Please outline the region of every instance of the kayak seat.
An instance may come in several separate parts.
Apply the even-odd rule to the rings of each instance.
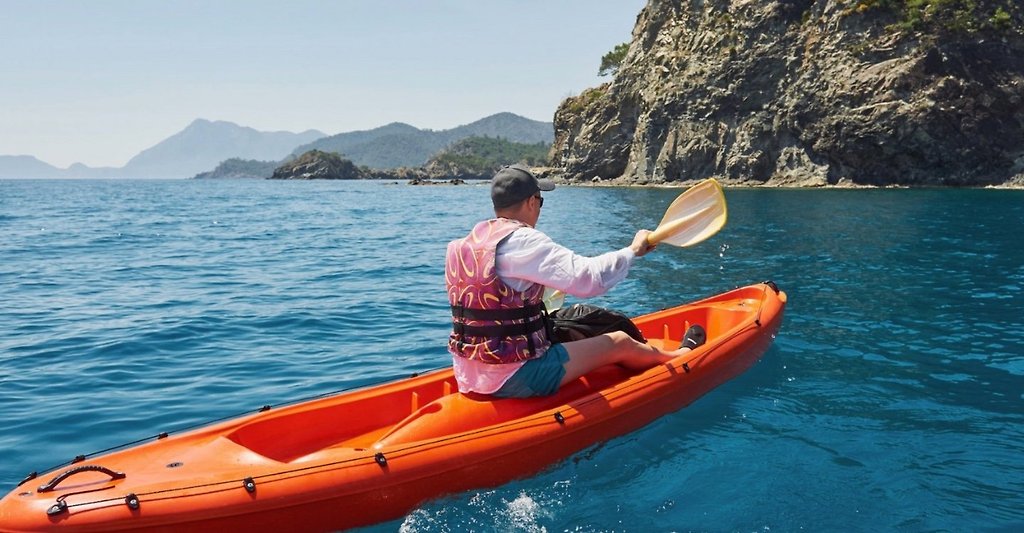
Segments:
[[[579,410],[607,409],[603,402],[583,402],[579,401],[627,379],[637,373],[616,365],[606,365],[566,385],[553,395],[542,397],[497,399],[487,395],[455,393],[437,399],[427,404],[397,424],[373,445],[373,449],[378,449],[473,431],[509,422],[563,406],[573,407]]]
[[[674,350],[680,347],[680,342],[692,325],[701,325],[705,331],[705,340],[710,340],[745,323],[752,312],[756,312],[759,306],[757,300],[749,299],[736,299],[695,307],[684,314],[667,314],[662,317],[659,313],[651,314],[652,318],[642,322],[639,328],[650,344],[666,350]]]

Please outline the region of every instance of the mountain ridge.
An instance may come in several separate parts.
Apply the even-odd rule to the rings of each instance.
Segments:
[[[318,130],[309,130],[299,133],[281,131],[263,132],[227,121],[211,121],[204,119],[196,119],[183,130],[134,156],[121,170],[126,177],[137,176],[170,178],[191,176],[233,157],[249,159],[279,159],[286,156],[295,145],[326,135]]]
[[[276,160],[287,156],[295,146],[325,136],[323,132],[311,129],[298,133],[283,131],[264,132],[227,121],[214,121],[198,118],[180,131],[135,155],[123,167],[91,167],[76,162],[64,170],[30,155],[0,156],[0,178],[187,178],[233,157]]]
[[[291,155],[297,155],[314,149],[326,152],[337,152],[358,165],[381,169],[424,165],[429,158],[450,144],[471,137],[500,137],[510,141],[523,143],[552,142],[555,137],[552,123],[533,120],[508,112],[501,112],[469,123],[444,130],[419,129],[404,123],[396,122],[375,129],[344,133],[322,138],[308,144],[297,147]]]
[[[554,136],[553,123],[536,121],[506,111],[483,118],[471,123],[444,130],[420,129],[402,122],[393,122],[376,128],[343,133],[330,136],[312,129],[297,133],[282,131],[263,132],[227,121],[196,119],[182,130],[135,155],[122,167],[89,167],[77,162],[64,170],[29,155],[0,155],[0,178],[188,178],[208,173],[229,159],[268,161],[283,161],[313,149],[329,152],[338,152],[362,167],[383,164],[383,168],[418,166],[449,144],[471,136],[501,137],[520,142],[551,142]],[[334,139],[343,149],[317,144],[320,139]],[[412,163],[423,154],[422,161]]]

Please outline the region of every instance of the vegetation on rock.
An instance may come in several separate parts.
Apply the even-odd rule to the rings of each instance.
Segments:
[[[351,161],[334,152],[325,152],[318,150],[311,150],[284,164],[274,170],[271,179],[364,179],[368,177],[366,171],[358,167]]]
[[[448,180],[452,183],[466,179],[490,179],[501,165],[515,163],[537,166],[546,164],[550,145],[546,143],[515,143],[503,138],[483,137],[471,137],[457,142],[437,154],[424,167],[400,167],[392,169],[372,169],[365,166],[358,166],[338,153],[310,150],[283,164],[272,172],[272,179],[396,179],[418,184],[431,183],[441,180]]]
[[[602,99],[605,95],[607,91],[607,84],[594,88],[589,88],[585,90],[578,96],[567,99],[568,110],[573,113],[578,113],[591,106],[596,102]]]
[[[432,158],[426,166],[427,170],[447,176],[478,177],[491,177],[502,165],[520,163],[532,166],[541,166],[546,164],[550,145],[542,142],[530,144],[512,142],[503,138],[481,137],[470,137],[453,144]]]
[[[329,152],[343,153],[356,164],[379,169],[388,169],[424,165],[432,156],[453,143],[469,137],[498,136],[512,141],[525,143],[546,142],[550,143],[553,137],[553,128],[551,122],[540,122],[509,113],[499,113],[466,125],[439,131],[418,129],[407,124],[394,123],[371,130],[345,133],[323,138],[309,144],[298,147],[293,153],[297,155],[313,149]]]
[[[195,176],[195,179],[227,179],[250,178],[268,178],[272,176],[275,170],[281,163],[277,161],[266,161],[250,160],[238,158],[232,158],[223,161],[212,171],[201,173]]]
[[[889,27],[894,30],[935,34],[974,35],[983,32],[1012,33],[1021,34],[1024,29],[1024,9],[1015,0],[851,0],[846,14],[856,13],[863,14],[875,10],[887,11],[896,15],[897,20]]]

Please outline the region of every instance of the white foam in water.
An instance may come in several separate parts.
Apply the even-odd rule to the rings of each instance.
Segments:
[[[506,504],[506,512],[510,529],[515,531],[546,532],[546,528],[537,524],[538,517],[543,514],[543,509],[534,499],[525,493],[521,493],[517,498]]]
[[[469,501],[469,508],[478,510],[467,515],[460,512],[448,513],[452,508],[445,506],[429,505],[425,508],[415,509],[406,516],[397,530],[401,533],[415,533],[421,531],[457,531],[465,529],[474,530],[481,529],[496,531],[546,533],[547,529],[537,523],[539,518],[550,517],[538,502],[524,492],[511,501],[502,499],[500,503],[496,501],[496,491],[483,491],[472,496]]]
[[[420,530],[418,526],[422,526],[424,523],[428,524],[431,522],[431,518],[425,510],[417,509],[408,514],[404,519],[400,526],[398,531],[401,533],[414,533]]]

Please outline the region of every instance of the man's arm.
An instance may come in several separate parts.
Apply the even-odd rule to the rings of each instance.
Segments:
[[[541,232],[530,228],[523,228],[515,232],[498,246],[496,261],[497,273],[502,280],[517,290],[524,290],[533,283],[560,290],[573,296],[586,298],[602,295],[626,277],[634,259],[654,248],[646,244],[646,235],[637,234],[630,246],[593,257],[582,256],[565,247],[558,244]]]

